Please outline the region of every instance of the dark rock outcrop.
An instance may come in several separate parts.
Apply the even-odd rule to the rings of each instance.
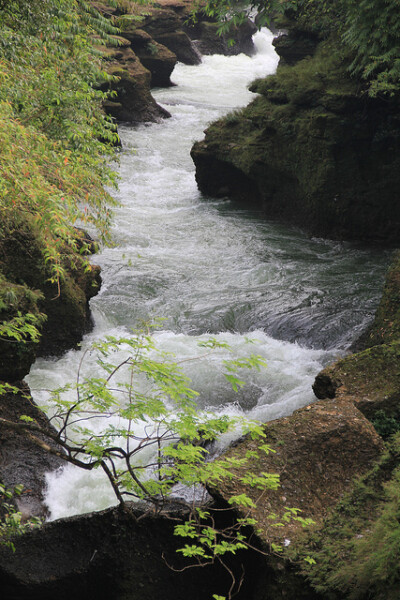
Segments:
[[[241,53],[251,56],[255,53],[255,47],[252,37],[257,30],[257,28],[252,21],[248,20],[241,25],[232,29],[232,31],[222,36],[218,34],[218,23],[207,20],[201,20],[197,23],[192,25],[186,25],[185,29],[190,37],[195,40],[195,44],[200,53],[204,55],[216,54],[231,55],[237,55]]]
[[[0,545],[0,588],[6,600],[68,600],[153,600],[157,599],[172,600],[208,600],[214,594],[225,595],[231,584],[229,573],[218,563],[202,568],[193,568],[179,572],[172,570],[168,565],[180,570],[188,563],[176,553],[177,548],[182,547],[182,540],[174,535],[173,527],[188,515],[184,509],[171,508],[160,514],[155,514],[135,504],[125,509],[114,508],[101,512],[55,521],[15,539],[15,554]],[[238,598],[249,600],[252,596],[253,579],[247,579]],[[243,560],[249,564],[252,554],[246,552],[240,556],[237,566],[229,561],[230,567],[241,573],[240,564]]]
[[[23,485],[23,493],[15,500],[17,508],[22,514],[25,520],[33,516],[43,517],[47,516],[45,507],[43,503],[43,493],[45,486],[45,473],[56,470],[64,464],[63,460],[54,455],[30,440],[29,436],[19,430],[7,427],[0,422],[0,480],[7,489],[12,489],[18,485]],[[52,429],[48,419],[32,400],[28,386],[23,381],[16,384],[20,390],[18,394],[8,393],[0,395],[0,419],[4,419],[17,425],[21,424],[20,416],[26,416],[34,420],[43,429]],[[55,450],[63,452],[56,444],[46,439],[46,446],[50,443]]]
[[[108,62],[107,69],[108,73],[119,79],[111,85],[111,89],[116,93],[115,97],[107,100],[104,104],[106,112],[118,121],[133,122],[153,122],[169,116],[168,112],[156,103],[150,92],[150,84],[152,76],[149,70],[145,68],[131,48],[129,40],[120,39],[121,46],[117,48],[111,47],[106,50],[104,54]]]
[[[50,274],[47,269],[42,252],[41,243],[33,228],[27,222],[9,232],[5,229],[0,241],[0,270],[3,278],[0,282],[0,291],[6,301],[7,307],[0,310],[0,320],[7,320],[20,313],[43,314],[47,317],[42,326],[42,337],[39,344],[4,338],[0,341],[0,379],[7,381],[21,380],[29,371],[30,367],[36,356],[58,354],[74,346],[81,341],[83,335],[92,326],[88,303],[89,299],[98,292],[101,281],[99,267],[93,265],[86,269],[80,256],[72,248],[64,247],[64,265],[66,274],[58,289],[58,284],[49,282]]]

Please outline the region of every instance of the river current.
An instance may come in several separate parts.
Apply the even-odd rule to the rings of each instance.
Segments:
[[[155,99],[170,111],[172,117],[160,123],[120,127],[123,149],[119,166],[121,181],[118,196],[121,206],[116,210],[114,230],[115,247],[103,250],[94,260],[102,267],[103,284],[99,294],[91,302],[95,328],[83,341],[82,350],[69,352],[60,359],[37,359],[28,379],[35,399],[40,405],[46,404],[48,394],[42,389],[52,389],[74,380],[84,349],[94,340],[109,335],[124,335],[145,321],[160,317],[165,319],[155,335],[158,345],[182,359],[198,354],[197,341],[211,335],[229,343],[236,357],[254,352],[263,356],[268,364],[266,370],[250,376],[248,385],[237,395],[227,388],[221,373],[222,362],[227,356],[221,351],[204,363],[188,362],[187,372],[200,395],[198,406],[237,415],[243,414],[265,421],[286,415],[314,400],[311,385],[315,376],[322,367],[344,352],[370,321],[379,299],[388,254],[356,246],[308,237],[302,230],[265,221],[256,206],[245,208],[225,199],[204,198],[198,191],[189,152],[193,142],[201,138],[207,124],[234,109],[246,105],[254,96],[246,87],[254,78],[274,72],[278,61],[269,31],[256,33],[257,54],[251,58],[241,55],[235,57],[209,56],[198,66],[177,65],[172,76],[174,87],[154,91]],[[48,477],[47,503],[53,518],[105,508],[116,501],[100,472],[88,473],[68,465],[62,472]],[[95,367],[89,360],[86,369],[91,373]]]

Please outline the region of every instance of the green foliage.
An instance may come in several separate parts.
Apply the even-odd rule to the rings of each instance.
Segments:
[[[360,76],[369,83],[369,93],[373,96],[380,94],[392,95],[398,94],[400,79],[400,29],[399,4],[397,0],[346,0],[346,30],[343,37],[345,42],[354,52],[354,58],[351,68],[352,72]]]
[[[325,597],[345,600],[364,600],[369,597],[378,600],[397,600],[400,581],[400,530],[398,517],[400,508],[400,436],[398,432],[390,440],[387,451],[376,466],[356,483],[352,492],[342,499],[325,521],[322,528],[308,536],[303,545],[290,550],[292,560],[303,560],[303,570],[307,575],[313,587]]]
[[[44,319],[43,315],[37,315],[30,313],[21,314],[19,311],[17,315],[10,320],[0,323],[0,338],[12,339],[19,342],[21,341],[28,340],[37,343],[40,338],[40,328]]]
[[[42,298],[42,293],[32,290],[24,285],[14,285],[9,283],[0,273],[0,339],[12,342],[23,342],[27,341],[37,343],[40,338],[40,330],[46,317],[38,310],[38,304]]]
[[[372,422],[377,432],[382,438],[386,440],[396,432],[400,431],[400,420],[399,415],[395,416],[388,414],[383,410],[378,410],[374,415]]]
[[[94,224],[103,242],[109,240],[110,208],[115,203],[103,186],[115,184],[115,176],[108,164],[117,137],[114,126],[102,111],[102,103],[106,95],[99,88],[100,84],[109,78],[104,71],[98,47],[105,42],[110,42],[110,36],[115,30],[90,4],[81,0],[53,0],[25,2],[15,0],[4,4],[0,13],[0,206],[1,218],[0,237],[9,235],[13,228],[20,226],[34,228],[42,244],[43,259],[48,266],[51,280],[59,283],[65,277],[64,250],[66,245],[77,250],[75,223]]]
[[[12,490],[7,489],[0,483],[0,545],[5,545],[13,551],[15,551],[13,540],[16,536],[21,535],[35,527],[40,526],[41,520],[37,518],[32,518],[26,521],[23,521],[21,513],[17,510],[13,501],[17,497],[23,494],[23,486],[17,486]]]

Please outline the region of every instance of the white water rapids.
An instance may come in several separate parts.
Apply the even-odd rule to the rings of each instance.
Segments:
[[[347,347],[371,318],[379,296],[385,261],[383,254],[345,244],[309,238],[297,229],[266,222],[255,208],[246,210],[229,201],[203,198],[197,188],[189,152],[194,141],[200,139],[207,124],[233,109],[247,104],[255,96],[245,88],[254,78],[274,72],[277,62],[270,33],[265,30],[256,35],[257,54],[252,58],[242,55],[231,57],[217,56],[205,57],[199,66],[177,65],[172,77],[176,87],[155,91],[155,98],[172,113],[172,118],[156,124],[119,128],[123,144],[120,169],[121,181],[114,230],[115,247],[106,249],[93,260],[102,267],[103,285],[99,294],[90,302],[95,322],[94,331],[85,337],[82,350],[69,352],[60,359],[39,359],[33,367],[28,380],[38,404],[47,404],[47,394],[40,389],[52,389],[74,380],[83,349],[94,340],[109,335],[124,335],[141,322],[156,317],[165,317],[164,328],[155,334],[161,347],[181,358],[197,355],[197,339],[210,333],[229,343],[236,357],[255,352],[267,360],[267,370],[250,376],[248,385],[236,396],[225,386],[221,365],[226,356],[219,352],[205,363],[188,363],[187,371],[200,395],[199,405],[232,414],[244,414],[264,421],[286,415],[314,400],[310,385],[318,371]],[[116,501],[101,472],[85,472],[68,465],[62,473],[48,477],[47,501],[53,518],[102,509]],[[92,374],[96,366],[88,360],[86,371]],[[256,344],[246,344],[246,336],[256,339]]]

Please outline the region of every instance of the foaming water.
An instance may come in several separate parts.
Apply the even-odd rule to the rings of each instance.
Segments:
[[[266,222],[256,210],[244,210],[228,200],[218,200],[202,197],[197,188],[189,152],[194,141],[200,139],[207,124],[231,110],[246,104],[255,96],[245,86],[256,77],[272,73],[277,65],[271,33],[264,31],[256,35],[257,54],[252,58],[242,55],[234,57],[206,56],[200,66],[177,65],[172,77],[177,86],[155,91],[157,101],[167,106],[173,117],[160,123],[120,129],[123,145],[120,168],[121,182],[114,229],[115,247],[104,250],[94,261],[102,266],[103,284],[101,291],[90,303],[96,323],[94,331],[84,339],[82,351],[71,351],[59,360],[37,360],[28,379],[33,390],[52,389],[74,380],[84,350],[94,340],[109,335],[125,335],[129,330],[154,317],[165,317],[164,328],[154,335],[160,347],[182,359],[199,354],[197,342],[209,333],[230,344],[234,356],[246,356],[253,352],[264,357],[267,363],[266,371],[250,374],[248,385],[237,395],[228,389],[222,373],[223,360],[228,356],[220,350],[202,362],[188,361],[184,367],[199,395],[199,408],[260,419],[264,421],[285,415],[313,400],[311,385],[316,373],[345,349],[370,320],[378,300],[386,256],[361,248],[308,237],[296,229]],[[61,474],[49,476],[47,500],[53,518],[104,508],[115,501],[100,472],[87,473],[68,465]],[[40,404],[48,402],[46,392],[35,391],[35,397]],[[92,374],[96,368],[89,358],[83,369]],[[255,343],[247,344],[247,337],[252,337]],[[220,442],[227,445],[229,437]]]

